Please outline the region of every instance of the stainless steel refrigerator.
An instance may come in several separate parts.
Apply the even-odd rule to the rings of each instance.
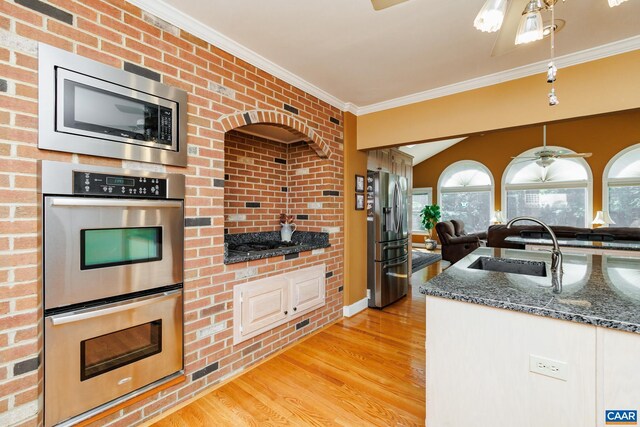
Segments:
[[[368,306],[381,308],[394,302],[407,294],[409,273],[408,268],[408,226],[407,179],[401,176],[379,171],[368,171],[367,182],[367,219],[368,251],[367,276],[369,297]]]

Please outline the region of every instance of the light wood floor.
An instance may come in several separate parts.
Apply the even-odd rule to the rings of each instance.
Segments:
[[[406,297],[382,310],[368,309],[351,318],[346,318],[293,347],[154,424],[155,427],[234,426],[267,426],[278,425],[301,426],[368,426],[424,426],[425,414],[425,298],[417,292],[417,286],[440,272],[441,268],[439,262],[413,274],[409,293]]]

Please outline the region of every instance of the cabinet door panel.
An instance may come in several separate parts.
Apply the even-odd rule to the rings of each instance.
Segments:
[[[598,426],[604,427],[606,422],[604,416],[606,410],[636,410],[640,401],[640,371],[637,366],[640,359],[640,335],[633,333],[598,327],[597,331],[598,335],[598,376],[600,387],[598,398]]]
[[[288,305],[287,294],[287,281],[278,279],[265,281],[241,292],[241,315],[242,335],[247,335],[264,328],[267,329],[272,325],[279,322],[287,317],[287,309]]]
[[[324,265],[305,269],[291,274],[289,278],[291,297],[291,308],[294,315],[320,306],[324,304],[325,296],[325,272]]]

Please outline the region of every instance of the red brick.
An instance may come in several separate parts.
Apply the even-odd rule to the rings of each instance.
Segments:
[[[83,31],[78,30],[68,25],[55,20],[48,20],[47,29],[52,32],[56,34],[81,43],[94,47],[98,47],[98,39],[94,36],[90,35]]]
[[[101,43],[101,51],[109,53],[133,63],[137,64],[141,63],[141,55],[133,51],[126,49],[103,40]]]
[[[123,35],[110,29],[103,26],[97,24],[89,20],[81,18],[77,18],[77,24],[78,28],[87,32],[108,40],[112,42],[117,44],[121,44],[123,39]]]
[[[6,1],[2,1],[0,4],[0,13],[5,14],[14,18],[20,21],[23,21],[36,26],[41,27],[43,22],[41,15],[29,9],[22,6],[17,5],[12,2]]]
[[[77,47],[77,53],[82,56],[110,65],[117,68],[122,68],[122,60],[116,57],[97,50],[92,49],[85,46],[81,45]]]
[[[101,24],[106,27],[114,31],[121,32],[133,38],[138,39],[142,38],[142,32],[138,29],[129,25],[125,24],[118,20],[112,18],[106,15],[100,15],[99,19]]]
[[[82,3],[86,6],[97,11],[110,16],[119,20],[122,16],[122,11],[116,7],[110,5],[103,1],[99,0],[82,0]]]
[[[41,30],[18,22],[16,25],[16,33],[21,36],[55,46],[68,51],[72,51],[72,42],[52,34],[50,32]]]
[[[47,1],[57,6],[70,12],[75,15],[86,18],[92,21],[96,21],[98,14],[93,8],[86,7],[79,2],[71,2],[68,0],[49,0]]]
[[[145,32],[155,37],[161,37],[161,30],[158,28],[137,17],[133,16],[129,14],[125,14],[124,21],[127,24],[139,29],[144,32]]]

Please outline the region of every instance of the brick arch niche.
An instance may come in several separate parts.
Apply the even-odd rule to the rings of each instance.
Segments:
[[[221,117],[219,120],[225,133],[240,127],[253,124],[260,124],[271,125],[284,128],[304,139],[312,150],[321,158],[332,158],[332,153],[328,143],[311,128],[301,121],[290,115],[282,112],[262,110],[251,110],[232,114]]]

